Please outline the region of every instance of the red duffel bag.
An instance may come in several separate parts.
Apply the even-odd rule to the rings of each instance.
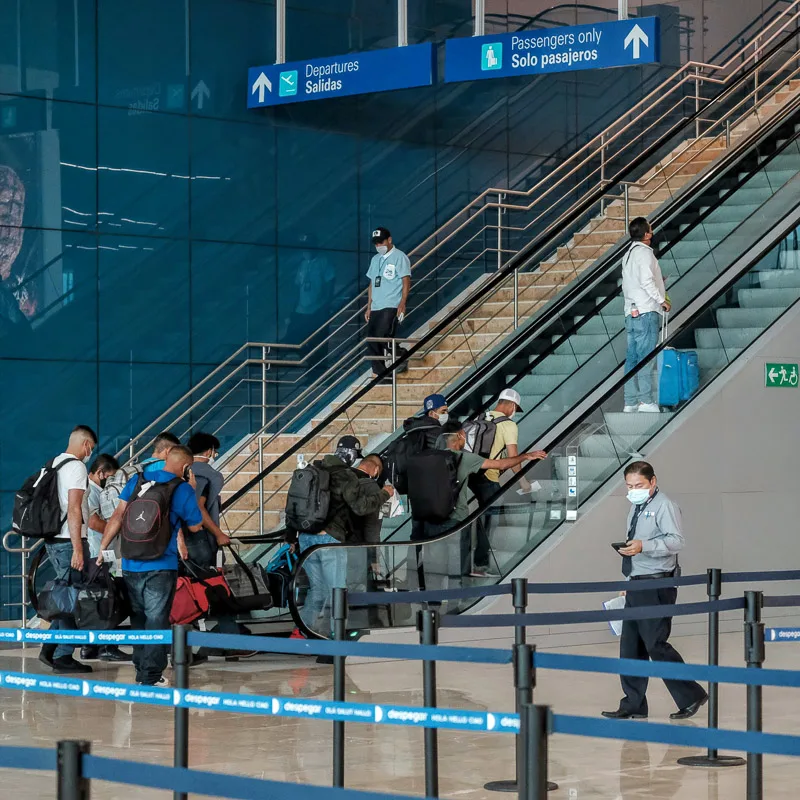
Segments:
[[[171,624],[187,625],[209,614],[210,610],[216,605],[223,605],[231,595],[231,591],[223,575],[216,570],[203,570],[186,560],[183,565],[189,574],[178,578],[175,594],[170,615]]]

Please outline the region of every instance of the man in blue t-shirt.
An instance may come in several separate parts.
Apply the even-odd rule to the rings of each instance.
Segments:
[[[193,457],[191,451],[183,446],[174,446],[167,455],[163,470],[145,470],[143,480],[166,484],[177,477],[185,479],[175,489],[172,495],[170,509],[171,537],[163,554],[154,560],[122,559],[123,576],[131,601],[131,625],[134,630],[164,630],[169,628],[170,612],[176,586],[180,547],[185,555],[185,544],[179,541],[182,526],[192,533],[202,530],[202,515],[197,502],[191,468]],[[168,663],[168,646],[133,646],[133,656],[137,684],[167,687],[171,684],[162,674]],[[120,530],[127,505],[132,500],[139,479],[139,475],[132,477],[120,494],[120,502],[106,528],[101,545],[101,551],[107,549]],[[102,564],[102,551],[97,561]]]
[[[377,252],[371,261],[367,275],[369,279],[368,302],[365,317],[367,324],[367,338],[391,338],[395,336],[395,330],[398,321],[402,322],[406,309],[407,298],[411,287],[411,271],[410,262],[407,255],[393,246],[392,235],[386,228],[380,227],[372,231],[372,242]],[[380,342],[368,342],[367,350],[371,355],[381,357],[386,352],[387,344]],[[374,379],[386,368],[384,362],[382,358],[372,361]]]

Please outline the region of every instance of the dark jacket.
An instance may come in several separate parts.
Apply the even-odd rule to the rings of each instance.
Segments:
[[[427,415],[420,417],[412,417],[405,420],[403,424],[404,432],[416,431],[420,431],[419,435],[423,437],[424,441],[424,446],[420,449],[437,449],[437,442],[444,430],[438,420]]]
[[[374,535],[373,529],[380,507],[389,500],[389,494],[380,488],[366,474],[347,466],[342,460],[335,456],[329,455],[322,458],[322,465],[330,474],[331,499],[329,512],[324,531],[341,542],[349,541],[360,541],[365,532],[365,522],[363,518],[374,516],[375,520],[371,524],[370,535]],[[378,521],[378,533],[381,528]]]

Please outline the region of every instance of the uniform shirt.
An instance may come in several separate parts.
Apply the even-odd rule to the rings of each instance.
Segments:
[[[622,276],[622,286],[624,298],[624,312],[626,316],[631,316],[632,306],[635,304],[640,314],[652,312],[663,313],[662,305],[665,301],[666,296],[664,283],[661,270],[652,248],[642,242],[635,242],[623,259]]]
[[[661,491],[646,504],[638,519],[636,529],[632,538],[642,541],[642,553],[632,557],[632,568],[631,577],[663,572],[671,572],[676,569],[678,562],[677,554],[684,548],[684,541],[680,508]],[[627,520],[626,537],[636,508],[632,505]]]
[[[477,454],[464,451],[459,451],[459,462],[457,468],[457,478],[460,488],[456,506],[448,522],[462,522],[469,514],[467,491],[468,480],[469,476],[480,471],[485,458]]]
[[[496,436],[490,454],[490,458],[494,460],[504,456],[508,445],[518,445],[518,427],[516,423],[511,420],[506,420],[497,424],[496,429]],[[500,471],[496,469],[491,469],[486,471],[486,478],[493,482],[499,482],[500,478]],[[505,415],[495,410],[486,413],[486,417],[490,419],[495,419]]]
[[[377,254],[372,258],[367,274],[372,286],[372,297],[371,310],[378,310],[392,308],[397,309],[402,299],[403,278],[411,275],[410,261],[405,253],[394,247],[384,256]]]
[[[82,521],[81,538],[87,538],[88,506],[88,472],[84,462],[66,453],[61,453],[53,461],[53,466],[57,466],[65,461],[70,461],[58,470],[57,477],[58,498],[62,516],[66,518],[68,513],[68,506],[69,490],[78,489],[84,490],[82,505]],[[60,532],[55,539],[70,539],[69,520],[65,519]]]
[[[202,517],[196,498],[194,489],[187,483],[182,481],[176,488],[172,496],[170,518],[172,533],[170,541],[163,555],[158,559],[146,561],[122,558],[122,567],[124,572],[149,572],[163,570],[178,570],[178,560],[177,537],[183,523],[190,528],[202,523]],[[145,476],[147,480],[154,480],[158,483],[166,483],[177,477],[172,473],[161,470],[152,470],[148,469]],[[134,492],[139,475],[130,479],[120,494],[120,501],[129,502]]]

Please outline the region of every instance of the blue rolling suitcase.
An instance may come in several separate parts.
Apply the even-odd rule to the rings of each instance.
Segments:
[[[659,356],[658,360],[659,390],[659,405],[667,407],[673,407],[690,399],[698,391],[700,378],[699,369],[699,362],[697,352],[692,350],[677,350],[673,348],[665,348]],[[667,329],[668,319],[665,315],[662,327],[662,343],[667,337]]]

